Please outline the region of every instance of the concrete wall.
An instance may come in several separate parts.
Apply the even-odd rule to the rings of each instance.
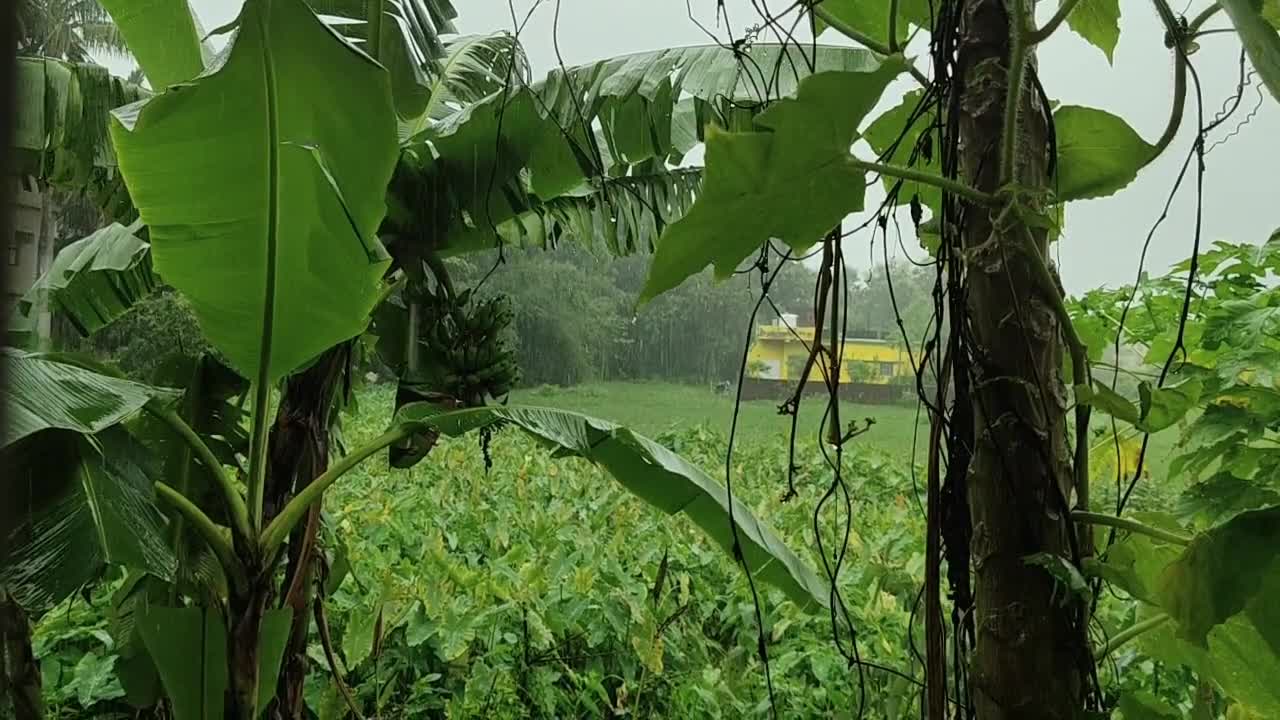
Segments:
[[[45,271],[52,262],[53,233],[43,226],[51,214],[44,212],[42,197],[34,180],[30,178],[8,180],[13,206],[13,229],[11,235],[3,240],[4,252],[0,258],[5,276],[6,296],[3,300],[3,319],[7,321],[12,313],[17,301]],[[38,328],[41,338],[48,337],[50,320],[49,314],[46,307],[39,314]]]

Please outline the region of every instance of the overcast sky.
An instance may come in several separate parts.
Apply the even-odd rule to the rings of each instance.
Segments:
[[[1064,28],[1039,50],[1041,78],[1049,97],[1064,103],[1098,107],[1120,115],[1151,143],[1158,137],[1167,122],[1172,84],[1172,56],[1163,46],[1163,29],[1150,3],[1124,2],[1120,41],[1111,67],[1103,54]],[[1144,237],[1159,215],[1195,133],[1194,95],[1190,95],[1181,132],[1171,148],[1118,197],[1070,204],[1064,237],[1057,248],[1064,284],[1073,294],[1102,284],[1117,285],[1133,281]],[[520,37],[539,76],[557,65],[556,45],[565,64],[577,64],[626,53],[708,42],[710,38],[687,16],[685,0],[559,0],[558,33],[555,21],[558,0],[543,0]],[[1268,96],[1256,116],[1231,140],[1208,153],[1204,200],[1204,241],[1262,242],[1280,223],[1280,183],[1275,178],[1280,159],[1280,106]],[[1239,45],[1233,34],[1217,34],[1203,37],[1201,50],[1192,56],[1202,82],[1206,117],[1210,120],[1237,86]],[[1191,173],[1171,211],[1152,243],[1146,267],[1157,273],[1190,254],[1194,219],[1194,185]],[[455,0],[461,33],[478,33],[512,29],[511,6],[522,19],[534,0]],[[724,40],[759,21],[750,0],[725,0],[731,26],[716,25],[715,0],[689,0],[700,22]],[[205,28],[219,27],[234,18],[244,0],[191,0]],[[1221,139],[1259,103],[1256,80],[1246,91],[1241,109],[1215,135]],[[851,264],[868,268],[868,236],[851,238],[845,248]],[[107,61],[117,73],[128,73],[128,62]],[[1052,13],[1056,2],[1041,3],[1042,18]],[[1206,27],[1219,27],[1227,22],[1223,13]],[[1193,16],[1205,3],[1199,0],[1185,12]],[[840,42],[829,30],[821,41]],[[896,105],[896,97],[887,96],[882,107]],[[869,207],[882,195],[868,193]],[[914,238],[906,237],[904,243],[914,250]]]

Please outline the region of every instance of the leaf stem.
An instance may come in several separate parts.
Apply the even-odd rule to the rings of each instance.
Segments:
[[[1028,51],[1028,24],[1026,0],[1011,0],[1013,11],[1009,26],[1010,44],[1010,52],[1001,146],[999,184],[1003,186],[1012,182],[1016,170],[1017,130],[1023,83]]]
[[[903,167],[859,159],[851,157],[846,160],[854,168],[887,176],[920,183],[941,189],[980,205],[993,206],[997,201],[994,196],[971,187],[955,180],[931,173]]]
[[[279,262],[280,202],[280,163],[279,154],[280,140],[277,78],[272,54],[267,52],[262,55],[263,62],[267,129],[267,152],[268,176],[265,253],[266,257],[263,310],[256,382],[254,386],[254,402],[249,463],[248,502],[250,527],[256,532],[262,525],[263,503],[267,470],[268,428],[268,416],[272,384],[272,362]],[[257,19],[263,38],[270,38],[266,14],[260,13]]]
[[[1083,511],[1074,511],[1071,515],[1073,520],[1088,524],[1106,526],[1138,533],[1162,541],[1181,546],[1188,546],[1193,539],[1188,536],[1154,527],[1129,518],[1108,515]]]
[[[1095,653],[1095,660],[1100,661],[1126,643],[1136,637],[1160,626],[1171,618],[1167,613],[1159,613],[1147,619],[1130,626],[1110,637],[1103,647]]]
[[[878,54],[887,56],[897,54],[891,47],[863,33],[834,15],[831,11],[823,7],[819,1],[810,5],[811,12],[841,34]],[[908,72],[923,86],[927,88],[932,84],[926,76],[908,60],[907,65]]]
[[[173,410],[156,410],[148,405],[147,410],[163,421],[173,429],[191,449],[214,478],[225,500],[234,531],[241,534],[245,540],[252,538],[245,501],[220,462],[202,438]]]
[[[232,545],[219,529],[218,525],[185,496],[165,483],[157,481],[154,485],[157,496],[169,503],[205,540],[218,559],[229,578],[239,587],[244,587],[246,583],[245,571],[234,551]]]
[[[1048,39],[1068,16],[1080,0],[1062,0],[1055,13],[1044,26],[1029,31],[1026,36],[1027,45],[1035,45]]]
[[[1198,14],[1188,25],[1188,35],[1194,35],[1198,33],[1200,28],[1210,19],[1220,11],[1222,10],[1222,6],[1216,2],[1214,2]]]
[[[897,19],[899,7],[899,0],[890,0],[888,20],[888,46],[891,52],[898,52],[899,48],[896,37],[897,31]]]
[[[271,558],[292,529],[305,515],[308,508],[322,497],[323,492],[346,473],[377,452],[420,430],[423,423],[407,422],[395,426],[369,443],[343,457],[294,496],[261,533],[261,544],[264,558]]]

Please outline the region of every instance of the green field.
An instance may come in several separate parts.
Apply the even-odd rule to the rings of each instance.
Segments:
[[[732,420],[734,403],[733,394],[721,394],[702,386],[655,382],[615,382],[585,384],[566,388],[547,386],[519,390],[511,395],[511,403],[547,406],[575,411],[620,423],[650,436],[702,424],[727,434]],[[924,461],[929,419],[913,405],[867,405],[841,403],[841,420],[845,423],[857,418],[860,426],[866,417],[876,421],[870,431],[856,440],[857,445],[877,448],[894,458],[911,458],[913,446],[918,463]],[[757,400],[742,403],[739,415],[739,437],[747,441],[785,438],[790,430],[789,418],[779,415],[776,401]],[[1151,436],[1145,465],[1150,468],[1152,478],[1164,478],[1177,436],[1176,428]],[[803,440],[815,439],[826,405],[825,397],[811,396],[802,403],[798,431]],[[1094,426],[1099,426],[1105,421],[1095,416]]]
[[[734,402],[733,392],[722,394],[703,386],[656,382],[616,382],[586,384],[565,388],[550,386],[518,390],[511,397],[511,403],[547,406],[572,410],[621,423],[650,436],[699,424],[727,433],[732,421]],[[915,405],[864,405],[841,402],[841,421],[846,424],[855,418],[860,426],[867,417],[876,420],[871,430],[857,441],[874,446],[896,457],[910,456],[917,415]],[[772,399],[742,402],[738,423],[739,436],[746,441],[788,436],[791,418],[778,414],[778,403]],[[802,403],[798,433],[806,440],[815,438],[827,404],[825,396],[807,396]],[[927,443],[927,419],[921,415],[919,425],[919,445]]]

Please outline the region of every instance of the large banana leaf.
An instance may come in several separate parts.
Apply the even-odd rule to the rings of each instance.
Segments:
[[[212,57],[211,51],[204,42],[204,31],[187,0],[99,0],[100,4],[108,12],[127,43],[130,53],[138,62],[154,89],[162,90],[172,85],[190,80],[202,73]]]
[[[665,167],[668,160],[677,160],[702,138],[706,125],[742,126],[767,101],[793,93],[799,81],[816,71],[862,68],[867,64],[867,51],[827,46],[800,49],[757,43],[742,63],[732,50],[714,46],[685,47],[631,55],[551,72],[544,81],[533,85],[512,84],[439,120],[407,147],[391,190],[391,227],[398,236],[422,238],[435,249],[450,254],[475,248],[474,233],[493,237],[503,223],[563,195],[588,195],[594,178],[627,176],[645,164]]]
[[[530,209],[497,225],[497,235],[504,243],[516,246],[550,249],[567,240],[589,247],[601,244],[613,255],[620,256],[653,251],[659,237],[668,224],[678,221],[694,203],[701,188],[702,174],[701,169],[690,168],[598,180],[592,184],[593,191],[583,194],[564,195],[545,202],[534,202]],[[492,248],[494,233],[475,227],[462,229],[450,237],[449,248],[451,254]]]
[[[140,222],[129,227],[113,224],[67,246],[58,253],[47,273],[38,280],[17,304],[10,328],[21,330],[34,320],[33,313],[41,295],[58,312],[72,323],[80,334],[87,337],[121,316],[134,304],[157,288],[157,277],[152,273],[149,244],[136,235],[141,228]]]
[[[452,437],[487,427],[509,424],[519,428],[554,449],[559,456],[578,456],[600,465],[633,494],[668,514],[683,513],[727,552],[733,553],[735,525],[745,564],[754,577],[781,588],[790,599],[803,606],[828,606],[829,587],[737,498],[732,498],[732,526],[730,522],[730,499],[724,487],[694,465],[654,441],[614,423],[563,410],[535,407],[495,406],[443,412],[430,403],[412,403],[401,408],[397,418],[403,421],[421,421]]]
[[[113,109],[145,97],[146,91],[109,74],[106,69],[95,65],[72,63],[46,58],[18,58],[15,131],[11,146],[15,149],[17,173],[34,176],[52,185],[75,191],[88,191],[110,218],[130,221],[133,215],[127,194],[115,171],[116,162],[108,134],[109,113]]]
[[[163,535],[164,519],[154,504],[153,480],[146,451],[121,427],[115,425],[93,435],[64,430],[48,430],[6,447],[2,454],[5,472],[1,488],[19,521],[0,546],[0,580],[27,611],[38,614],[44,612],[98,576],[107,564],[122,564],[148,572],[161,579],[171,579],[177,562]]]
[[[376,297],[388,257],[373,234],[385,211],[384,192],[395,161],[395,123],[386,71],[326,27],[300,0],[248,0],[242,12],[233,46],[207,74],[155,97],[117,111],[111,128],[123,173],[141,215],[149,227],[156,270],[187,297],[208,339],[247,377],[273,382],[329,347],[362,331]]]
[[[179,393],[104,375],[48,357],[6,348],[0,351],[0,361],[5,363],[6,381],[0,388],[0,396],[5,408],[6,422],[0,432],[0,451],[41,431],[64,430],[83,435],[95,434],[128,418],[150,402],[169,403],[177,399]]]
[[[433,103],[433,86],[441,72],[440,59],[447,54],[441,35],[455,32],[452,21],[456,13],[449,0],[308,0],[309,5],[318,13],[329,18],[333,28],[364,48],[389,70],[397,113],[402,121],[402,128],[412,128],[428,111],[428,106]],[[372,35],[376,35],[377,48],[372,48],[370,43]]]
[[[106,563],[126,563],[162,578],[172,576],[175,561],[161,534],[163,519],[152,503],[150,455],[119,425],[149,403],[168,404],[178,394],[102,374],[46,356],[5,349],[0,353],[8,378],[0,393],[8,421],[0,437],[0,463],[5,469],[0,486],[6,500],[1,511],[6,535],[0,543],[0,579],[28,611],[41,612],[93,579]]]

